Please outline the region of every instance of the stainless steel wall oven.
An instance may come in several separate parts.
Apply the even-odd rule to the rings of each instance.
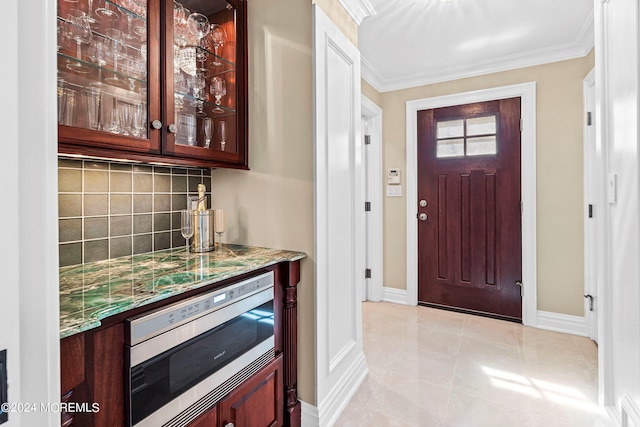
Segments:
[[[161,309],[126,319],[127,343],[127,397],[128,426],[184,426],[209,409],[230,391],[271,361],[274,357],[274,278],[272,271],[169,306]]]

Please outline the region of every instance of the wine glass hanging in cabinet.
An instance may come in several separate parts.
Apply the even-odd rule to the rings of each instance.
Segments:
[[[239,0],[58,0],[58,41],[57,45],[58,65],[57,87],[58,101],[59,151],[64,154],[77,154],[97,157],[200,166],[247,168],[247,79],[246,2]]]

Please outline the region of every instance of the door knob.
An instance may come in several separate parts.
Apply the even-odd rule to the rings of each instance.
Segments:
[[[419,203],[420,207],[426,207],[427,205],[427,201],[423,199],[422,201],[421,199]]]
[[[426,221],[428,217],[426,213],[420,213],[419,215],[419,219],[422,221]]]

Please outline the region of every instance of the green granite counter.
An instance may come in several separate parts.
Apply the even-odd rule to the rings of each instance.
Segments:
[[[60,337],[63,338],[101,325],[100,320],[109,316],[151,303],[258,269],[282,262],[299,260],[305,257],[304,253],[291,251],[236,245],[224,245],[223,250],[199,254],[192,253],[187,255],[184,248],[173,249],[60,268]]]

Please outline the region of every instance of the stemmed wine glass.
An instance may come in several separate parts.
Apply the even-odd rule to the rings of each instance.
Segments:
[[[196,37],[198,47],[196,55],[197,60],[201,62],[205,61],[207,57],[207,52],[203,49],[202,42],[203,38],[209,34],[210,30],[210,24],[207,17],[202,14],[194,12],[189,15],[187,23],[189,32]]]
[[[210,28],[210,42],[213,46],[215,56],[213,62],[209,65],[217,68],[222,67],[222,63],[218,61],[219,55],[219,49],[223,47],[226,42],[227,38],[226,32],[223,27],[219,24],[212,24]]]
[[[222,247],[222,235],[226,230],[226,219],[224,210],[220,208],[214,209],[214,232],[218,235],[219,249],[223,248]]]
[[[189,254],[190,239],[194,233],[194,227],[192,211],[188,210],[181,210],[181,233],[183,237],[186,241],[186,253]]]
[[[210,93],[215,96],[215,101],[216,107],[212,111],[216,113],[220,113],[224,111],[220,106],[221,104],[221,97],[226,95],[226,84],[224,79],[216,76],[217,77],[213,77],[212,82],[210,88]]]
[[[75,41],[77,46],[76,51],[76,57],[78,61],[67,64],[67,69],[79,73],[88,73],[91,69],[86,65],[81,63],[81,44],[88,44],[91,42],[92,34],[89,21],[85,13],[77,9],[72,9],[69,14],[67,25],[67,37]]]
[[[174,0],[173,4],[174,6],[173,12],[174,22],[174,43],[179,47],[184,47],[186,44],[186,33],[185,35],[186,19],[185,14],[189,15],[188,14],[183,6],[178,2]]]
[[[205,139],[204,149],[205,148],[209,148],[212,137],[213,131],[213,122],[211,118],[207,117],[203,118],[203,131]]]
[[[105,0],[104,1],[104,7],[97,8],[95,11],[97,15],[113,22],[117,21],[119,18],[118,14],[114,11],[109,8],[109,1]]]
[[[105,31],[108,46],[107,53],[108,56],[112,57],[114,68],[114,75],[107,78],[104,80],[114,85],[123,87],[127,85],[124,79],[120,78],[116,73],[118,72],[118,60],[121,55],[123,55],[125,48],[125,44],[122,32],[116,28],[109,28]]]
[[[219,128],[220,137],[221,151],[225,151],[226,139],[226,122],[223,120],[219,122],[218,130]]]

